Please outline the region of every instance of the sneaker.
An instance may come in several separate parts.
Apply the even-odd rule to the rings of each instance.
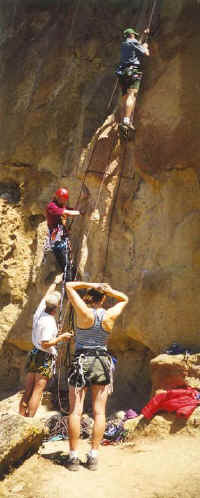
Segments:
[[[93,471],[97,470],[98,464],[98,459],[89,455],[87,455],[87,460],[85,465],[88,469]]]
[[[68,454],[67,458],[66,465],[68,469],[68,470],[73,471],[77,471],[79,470],[80,462],[78,457],[69,458],[71,457]]]

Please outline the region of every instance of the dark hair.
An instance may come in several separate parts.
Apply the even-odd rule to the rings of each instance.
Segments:
[[[57,306],[53,306],[49,307],[51,306],[46,306],[45,311],[46,313],[51,314],[56,308],[57,310]]]
[[[105,292],[103,290],[99,289],[99,290],[92,288],[88,290],[87,294],[83,298],[87,305],[88,304],[96,303],[100,302],[105,295]]]

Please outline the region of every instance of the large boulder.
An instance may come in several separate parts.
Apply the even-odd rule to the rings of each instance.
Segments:
[[[200,353],[191,355],[187,354],[172,355],[162,354],[151,360],[151,366],[152,388],[154,394],[159,390],[166,390],[181,387],[189,386],[200,390]]]
[[[5,412],[0,414],[1,431],[0,442],[0,475],[7,471],[11,466],[15,464],[30,451],[32,452],[38,449],[42,440],[47,432],[44,426],[44,423],[39,420],[33,420],[27,419],[19,415],[9,414]]]
[[[179,418],[173,413],[165,413],[159,414],[153,417],[152,420],[146,420],[143,416],[139,416],[135,419],[129,420],[125,422],[124,426],[127,431],[127,440],[132,441],[138,438],[148,437],[154,439],[160,439],[165,438],[171,435],[180,434],[186,434],[199,437],[200,431],[200,407],[197,407],[189,418],[187,419],[179,417]]]

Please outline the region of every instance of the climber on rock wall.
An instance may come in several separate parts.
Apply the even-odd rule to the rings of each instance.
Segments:
[[[47,205],[46,212],[48,228],[48,248],[54,251],[54,253],[63,273],[71,262],[71,246],[69,238],[69,232],[67,226],[67,216],[77,216],[82,213],[78,210],[73,210],[67,206],[69,195],[67,188],[59,188],[56,192],[54,197],[52,201]],[[72,278],[66,278],[70,280]]]
[[[134,123],[131,123],[131,118],[133,119],[137,95],[143,74],[141,68],[142,59],[144,55],[149,56],[149,49],[147,43],[142,43],[137,40],[138,33],[132,28],[124,29],[123,36],[123,40],[120,49],[120,62],[116,70],[116,74],[119,80],[119,83],[121,87],[123,99],[123,113],[122,122],[119,126],[120,131],[124,134],[127,134],[129,130],[135,131]],[[149,29],[145,29],[145,34],[149,33]]]
[[[32,351],[28,355],[25,370],[26,371],[25,390],[20,402],[19,409],[20,416],[33,417],[38,409],[43,391],[44,391],[48,381],[54,373],[57,353],[55,345],[61,341],[69,340],[73,334],[65,333],[57,336],[58,332],[55,316],[58,308],[61,296],[59,292],[54,289],[56,289],[56,285],[60,283],[62,276],[57,276],[49,288],[46,294],[40,303],[33,317],[32,339],[33,347]]]

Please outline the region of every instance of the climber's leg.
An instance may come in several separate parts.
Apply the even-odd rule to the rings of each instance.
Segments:
[[[38,373],[35,374],[35,379],[34,388],[32,394],[28,403],[28,416],[32,418],[35,414],[39,406],[43,392],[44,391],[48,381],[48,377],[43,376]]]
[[[136,100],[138,92],[138,89],[133,88],[129,88],[128,87],[127,92],[123,97],[123,123],[129,126],[130,126],[131,122],[131,118],[133,119],[135,108]]]
[[[25,391],[20,401],[19,408],[19,414],[23,416],[26,416],[28,412],[28,404],[30,397],[31,397],[35,382],[35,374],[32,372],[28,372],[26,376],[25,385]]]
[[[134,115],[137,96],[140,86],[142,75],[142,73],[138,74],[134,73],[131,77],[123,76],[119,80],[122,92],[122,112],[121,123],[119,127],[120,130],[124,136],[128,137],[128,130],[136,131],[133,123],[133,119]]]
[[[55,255],[56,259],[62,270],[63,273],[68,262],[68,256],[67,243],[64,239],[63,241],[57,242],[55,244],[53,248],[53,251]]]

